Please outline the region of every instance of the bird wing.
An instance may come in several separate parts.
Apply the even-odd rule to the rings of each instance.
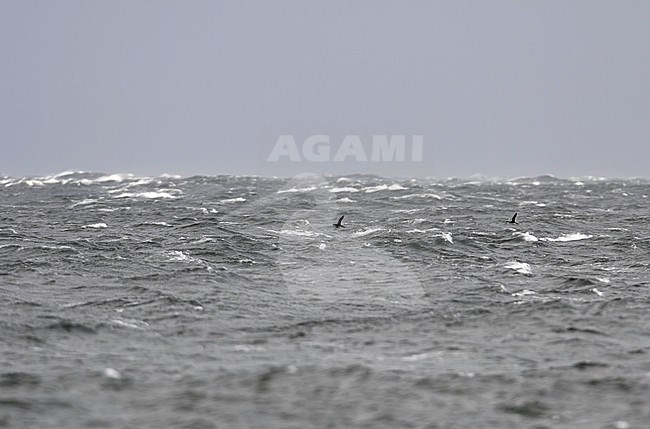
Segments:
[[[517,215],[517,211],[512,218],[512,222],[515,222]]]
[[[338,221],[338,224],[342,224],[341,223],[344,217],[344,215],[340,217]]]

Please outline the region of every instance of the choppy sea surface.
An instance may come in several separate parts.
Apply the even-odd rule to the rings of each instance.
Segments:
[[[222,176],[154,177],[70,172],[39,178],[0,177],[0,428],[649,428],[650,424],[650,180],[561,179],[549,176],[496,180],[389,179],[371,176],[271,178]],[[345,229],[332,226],[342,214]],[[518,211],[517,224],[506,223]]]

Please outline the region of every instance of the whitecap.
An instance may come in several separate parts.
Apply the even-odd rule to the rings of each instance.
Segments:
[[[159,198],[168,199],[172,199],[179,198],[169,192],[165,192],[159,191],[161,192],[146,192],[135,194],[135,197],[139,198],[154,199]]]
[[[537,201],[531,200],[527,201],[524,201],[520,203],[519,202],[519,206],[533,205],[537,207],[545,207],[548,205],[545,203],[541,203]]]
[[[415,218],[417,219],[412,219],[405,221],[406,223],[415,225],[418,224],[428,221],[427,220],[426,218]]]
[[[512,293],[511,295],[517,297],[525,296],[529,295],[533,295],[536,293],[533,291],[528,289],[524,289],[524,290],[517,292]]]
[[[55,178],[59,178],[67,176],[71,176],[77,174],[83,174],[86,172],[82,171],[63,171],[63,172],[56,174],[55,174],[51,177]]]
[[[329,192],[335,193],[344,192],[348,192],[352,193],[359,192],[359,190],[355,188],[349,187],[344,187],[338,188],[340,187],[330,188]]]
[[[81,227],[85,229],[88,228],[97,228],[95,229],[104,228],[108,228],[108,225],[105,223],[94,223],[96,224],[91,224],[83,226]]]
[[[277,191],[277,194],[288,193],[295,193],[310,192],[319,188],[312,186],[311,187],[299,188],[293,188],[282,190]]]
[[[415,354],[408,356],[406,356],[402,357],[402,360],[408,362],[412,362],[421,360],[426,359],[430,357],[430,353],[423,353],[419,354]]]
[[[246,200],[245,198],[239,197],[235,197],[237,198],[227,199],[221,200],[221,203],[230,203],[241,202],[245,202]]]
[[[347,197],[343,197],[345,198],[338,199],[337,202],[346,203],[353,203],[357,201],[355,200],[353,200]]]
[[[453,244],[453,238],[451,233],[447,232],[443,232],[438,236],[436,237],[444,238],[442,239],[452,244]]]
[[[92,182],[97,183],[112,182],[118,182],[118,183],[123,181],[126,179],[131,178],[134,176],[131,174],[111,174],[113,175],[102,176],[96,179],[92,180],[89,181]]]
[[[290,223],[297,225],[310,225],[310,224],[309,220],[305,219],[296,219],[289,222]]]
[[[526,275],[532,275],[532,273],[531,266],[527,263],[520,262],[514,261],[512,261],[505,264],[504,268],[508,269],[512,269],[518,273]]]
[[[166,199],[175,199],[179,197],[171,194],[173,193],[160,191],[159,192],[149,191],[151,192],[133,193],[128,192],[113,196],[116,198],[134,198],[155,199],[159,198]],[[172,189],[168,191],[173,191]]]
[[[133,187],[150,184],[155,179],[149,178],[143,178],[128,184],[127,187]]]
[[[103,373],[104,376],[111,379],[121,379],[121,374],[116,370],[112,368],[106,368]]]
[[[188,255],[181,251],[170,251],[166,253],[169,261],[190,261],[194,259]]]
[[[314,231],[298,230],[281,230],[279,231],[269,230],[269,232],[279,233],[279,234],[288,236],[309,237],[317,237],[322,235],[327,236],[326,234],[322,234]]]
[[[75,203],[70,207],[73,208],[79,206],[83,206],[93,204],[98,202],[100,200],[94,199],[85,199],[83,200]]]
[[[169,251],[164,253],[167,257],[169,262],[185,262],[192,263],[196,264],[200,266],[204,266],[208,272],[212,272],[214,270],[212,266],[204,260],[190,256],[181,251]]]
[[[376,228],[371,228],[363,230],[357,231],[351,234],[351,236],[357,238],[357,237],[361,237],[369,235],[379,231],[383,231],[386,229],[378,227]]]
[[[145,329],[150,325],[147,322],[139,320],[133,319],[125,319],[117,318],[110,321],[114,324],[118,326],[127,328],[140,330]]]
[[[513,233],[513,236],[520,238],[527,242],[536,242],[540,240],[535,236],[529,232],[525,232],[523,233],[517,231]]]
[[[363,188],[362,191],[364,191],[367,193],[371,193],[385,190],[392,191],[396,191],[408,189],[398,184],[394,184],[390,185],[391,186],[384,184],[381,185]]]
[[[401,186],[403,185],[397,184],[393,184],[388,187],[388,190],[392,191],[401,190],[405,190],[408,188]]]
[[[426,233],[435,231],[440,230],[437,228],[431,228],[423,230],[419,229],[414,229],[405,231],[405,232],[410,234],[413,233]]]
[[[266,349],[265,348],[261,346],[241,345],[236,345],[232,348],[236,351],[242,352],[259,351],[263,351]]]
[[[580,233],[573,233],[569,234],[564,234],[556,238],[545,237],[540,239],[542,241],[559,242],[563,242],[574,241],[592,238],[594,236]]]
[[[384,190],[388,190],[388,185],[384,184],[381,185],[363,188],[362,191],[364,191],[367,193],[372,193]]]
[[[392,199],[397,200],[407,199],[418,198],[431,198],[439,200],[443,200],[443,197],[438,194],[429,193],[426,193],[422,194],[410,194],[397,197],[392,197]]]
[[[396,213],[414,213],[424,210],[421,208],[418,208],[414,209],[397,209],[391,210],[391,212]]]

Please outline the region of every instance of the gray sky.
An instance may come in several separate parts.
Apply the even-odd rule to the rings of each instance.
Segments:
[[[650,176],[650,2],[644,1],[311,1],[65,1],[0,0],[0,175],[39,175],[74,170],[152,174],[226,174],[291,175],[303,172],[343,174],[370,173],[391,176],[510,176],[552,174],[565,177],[587,175],[617,177]],[[358,162],[349,156],[345,162],[266,161],[280,135],[294,135],[299,151],[305,138],[316,134],[329,136],[332,158],[346,135],[358,135],[369,155],[373,135],[424,135],[423,162]]]

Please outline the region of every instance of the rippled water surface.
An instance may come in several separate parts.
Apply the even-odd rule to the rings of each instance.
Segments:
[[[65,173],[47,178],[0,178],[0,293],[0,427],[35,428],[647,428],[650,421],[650,182],[646,180],[564,180],[548,176],[505,180],[411,180],[358,176],[336,177],[308,176],[290,179],[220,176],[187,178]],[[345,229],[332,226],[342,214]],[[506,223],[518,211],[517,224]]]

